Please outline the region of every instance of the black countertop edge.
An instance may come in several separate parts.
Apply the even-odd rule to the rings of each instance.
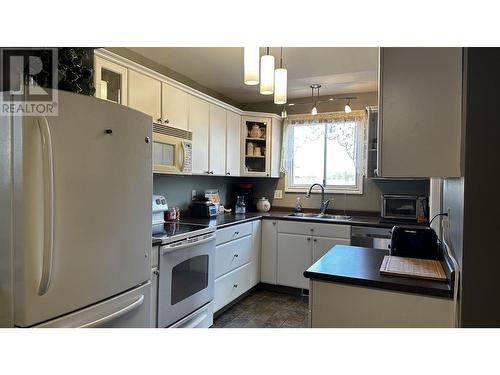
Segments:
[[[412,286],[372,280],[353,278],[342,276],[305,271],[303,276],[315,280],[331,282],[337,282],[350,285],[366,287],[371,287],[377,289],[397,291],[416,294],[447,298],[453,298],[451,289],[447,290],[437,289],[430,289],[430,288],[417,285],[412,285]],[[390,278],[395,276],[386,276]]]
[[[336,245],[306,271],[304,271],[304,276],[310,279],[323,281],[340,283],[357,286],[368,287],[385,290],[389,290],[453,299],[452,278],[445,282],[387,275],[380,274],[380,266],[385,255],[389,255],[389,251],[385,250],[352,246],[344,245]]]
[[[156,246],[161,244],[162,242],[163,241],[159,238],[153,238],[152,241],[152,246]]]

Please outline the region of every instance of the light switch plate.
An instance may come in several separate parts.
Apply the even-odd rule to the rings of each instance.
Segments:
[[[192,198],[191,196],[192,200],[196,200],[197,194],[196,190],[192,190]]]
[[[275,190],[274,194],[274,198],[277,199],[281,199],[283,198],[282,194],[282,190]]]

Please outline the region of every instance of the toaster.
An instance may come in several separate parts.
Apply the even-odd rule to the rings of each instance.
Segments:
[[[207,200],[205,201],[196,201],[192,204],[190,213],[191,217],[202,218],[209,218],[217,215],[217,208],[215,204]]]
[[[438,238],[434,229],[427,227],[405,226],[394,226],[392,230],[390,249],[390,255],[404,257],[431,259],[439,259],[440,255],[439,249]]]

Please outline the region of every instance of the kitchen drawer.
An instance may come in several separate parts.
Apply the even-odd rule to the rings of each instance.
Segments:
[[[215,278],[217,278],[228,272],[237,268],[250,261],[251,259],[252,241],[252,237],[249,235],[233,241],[230,241],[216,247],[215,266]]]
[[[215,280],[214,309],[216,312],[223,307],[250,289],[251,271],[250,262]]]
[[[244,223],[235,225],[220,229],[216,230],[216,246],[227,242],[233,240],[252,234],[252,222],[246,222]]]
[[[305,235],[316,235],[325,237],[338,238],[350,238],[350,233],[351,229],[350,225],[324,223],[316,223],[300,221],[288,221],[282,220],[278,222],[278,233],[302,234]]]

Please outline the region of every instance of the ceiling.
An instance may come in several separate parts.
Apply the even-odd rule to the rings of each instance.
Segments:
[[[289,99],[306,97],[311,95],[310,83],[321,83],[320,95],[346,94],[377,91],[378,53],[378,48],[362,48],[288,47],[283,49],[283,64],[288,70],[288,95]],[[253,103],[273,100],[272,95],[267,97],[259,93],[258,86],[248,86],[243,83],[243,48],[231,47],[186,47],[182,48],[174,47],[141,47],[129,49],[155,62],[171,69],[210,89],[215,91],[239,103]],[[280,48],[271,48],[271,53],[276,57],[276,65],[279,64]],[[261,55],[265,53],[265,49],[261,47]]]

